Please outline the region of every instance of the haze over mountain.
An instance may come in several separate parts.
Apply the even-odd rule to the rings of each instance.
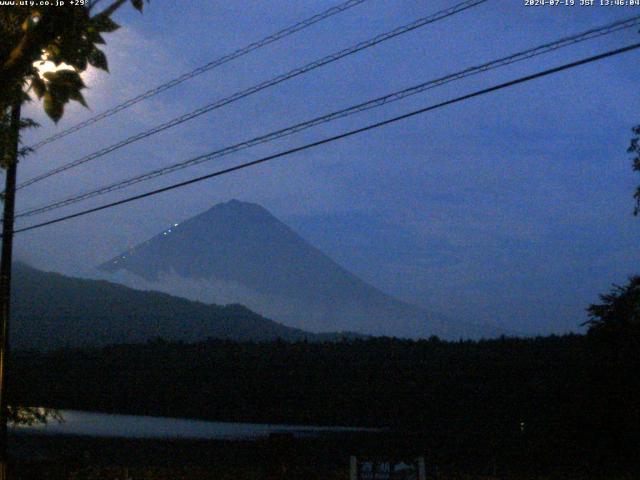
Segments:
[[[202,341],[209,337],[243,341],[267,341],[279,338],[292,341],[305,339],[312,340],[337,339],[337,335],[315,335],[282,325],[259,315],[240,305],[209,305],[172,296],[165,293],[140,291],[109,282],[75,278],[41,271],[21,263],[16,263],[13,274],[11,344],[13,348],[43,350],[64,347],[102,346],[107,344],[141,342],[160,337],[172,341]]]
[[[291,326],[315,332],[348,330],[366,334],[414,337],[437,335],[447,338],[489,336],[498,333],[489,329],[449,321],[402,302],[373,287],[339,265],[259,205],[234,200],[216,205],[203,213],[170,228],[99,266],[100,271],[111,273],[114,280],[141,288],[165,291],[178,295],[216,303],[240,303],[262,314]]]

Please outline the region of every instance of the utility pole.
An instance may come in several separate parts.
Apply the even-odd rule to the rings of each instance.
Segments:
[[[1,151],[4,157],[4,163],[6,167],[6,179],[4,203],[4,213],[2,229],[2,238],[0,274],[0,480],[7,480],[8,476],[7,469],[8,454],[7,443],[7,430],[6,367],[9,345],[9,331],[11,288],[11,277],[16,181],[21,111],[22,93],[21,88],[16,94],[16,98],[11,108],[10,122],[4,147]]]

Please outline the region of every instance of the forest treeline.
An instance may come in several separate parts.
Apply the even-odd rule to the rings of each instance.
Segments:
[[[213,339],[196,343],[167,342],[159,339],[142,344],[127,344],[91,349],[63,349],[48,353],[16,352],[11,370],[11,395],[14,403],[84,410],[230,421],[386,427],[391,431],[421,439],[425,448],[452,461],[545,466],[578,466],[603,469],[625,468],[638,462],[640,416],[638,403],[640,350],[637,336],[624,334],[604,339],[596,334],[449,342],[436,339],[412,341],[388,338],[354,339],[328,343],[298,342],[239,343]]]

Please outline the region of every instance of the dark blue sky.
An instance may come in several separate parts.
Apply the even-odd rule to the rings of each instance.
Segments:
[[[637,51],[469,101],[353,138],[150,199],[20,235],[15,246],[19,256],[38,266],[75,274],[82,272],[174,223],[231,198],[259,202],[337,260],[383,290],[446,315],[499,322],[510,330],[542,333],[567,331],[585,320],[585,308],[613,283],[639,271],[640,220],[631,216],[635,178],[626,149],[638,114]],[[640,12],[640,7],[525,7],[522,0],[491,0],[485,4],[290,81],[20,192],[18,211],[264,133],[377,96]],[[325,1],[153,1],[141,16],[128,7],[116,16],[123,28],[107,37],[111,75],[89,71],[87,99],[94,113],[337,3]],[[448,1],[371,0],[351,10],[197,78],[96,125],[46,147],[19,165],[22,180],[236,91],[455,3]],[[281,150],[575,59],[638,41],[636,28],[434,90],[377,110],[361,114],[216,161],[185,170],[84,204],[95,205]],[[28,110],[44,124],[30,139],[48,136],[92,114],[73,105],[57,127],[42,117],[36,104]],[[45,219],[76,210],[77,206],[37,218]]]

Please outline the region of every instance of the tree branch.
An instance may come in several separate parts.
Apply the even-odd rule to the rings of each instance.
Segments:
[[[0,67],[0,92],[13,91],[24,78],[33,61],[33,57],[37,55],[43,47],[55,38],[55,34],[50,31],[48,36],[44,33],[51,29],[42,28],[47,21],[46,15],[42,14],[38,23],[27,30],[16,47],[12,49],[6,61]],[[6,108],[9,104],[0,106]]]

